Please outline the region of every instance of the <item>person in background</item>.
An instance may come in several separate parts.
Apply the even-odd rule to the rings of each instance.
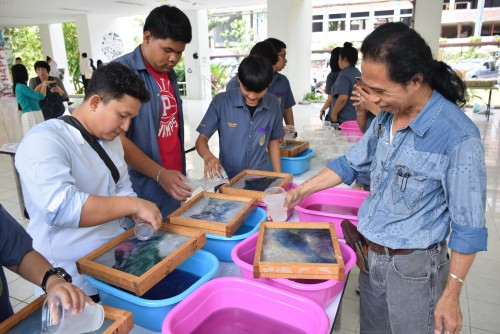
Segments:
[[[283,84],[285,79],[288,83],[287,78],[282,75],[276,72],[283,67],[279,62],[279,58],[275,48],[270,42],[266,41],[262,41],[255,44],[250,51],[250,55],[255,55],[260,56],[270,61],[273,66],[274,75],[273,76],[273,80],[267,90],[267,92],[277,97],[279,102],[281,100],[281,95],[283,95]],[[228,90],[241,87],[237,75],[235,75],[227,84],[226,90]],[[290,126],[293,130],[292,134],[296,137],[296,132],[292,124]],[[281,109],[281,102],[280,104],[280,109],[283,118],[284,109]]]
[[[254,55],[262,57],[268,60],[272,64],[273,68],[273,72],[274,74],[278,70],[276,66],[279,60],[278,55],[272,44],[266,41],[262,41],[255,44],[250,51],[249,55]],[[226,86],[226,91],[233,89],[240,88],[240,83],[236,74],[230,80]],[[267,92],[273,94],[273,85],[275,76],[273,75],[273,80],[269,86]]]
[[[266,92],[273,79],[273,71],[271,63],[267,59],[251,54],[240,63],[237,74],[240,84],[240,88],[220,93],[215,96],[197,129],[200,134],[196,141],[196,149],[204,161],[205,177],[214,178],[223,169],[230,179],[245,169],[268,170],[266,149],[274,171],[281,172],[281,163],[279,147],[280,140],[284,135],[282,120],[277,99],[272,95]],[[219,134],[219,159],[211,153],[208,144],[209,139],[217,130]]]
[[[442,61],[434,60],[429,46],[417,32],[400,22],[381,25],[366,37],[361,46],[363,56],[361,84],[368,90],[370,100],[378,105],[381,110],[364,135],[345,155],[330,162],[322,172],[287,193],[284,210],[296,205],[307,195],[342,183],[352,184],[359,172],[371,172],[371,192],[359,209],[357,230],[366,238],[368,245],[368,273],[361,271],[359,276],[360,298],[360,333],[459,333],[462,325],[460,298],[461,289],[477,252],[486,250],[488,233],[485,226],[486,186],[486,171],[483,147],[479,131],[472,121],[460,108],[466,101],[466,86],[454,70]]]
[[[37,92],[27,86],[28,76],[28,72],[26,68],[23,64],[17,64],[12,66],[13,87],[17,102],[21,107],[22,113],[21,117],[23,132],[24,135],[35,125],[44,121],[44,117],[39,104],[39,101],[44,99],[45,97],[48,85],[55,82],[47,80],[45,85],[42,85],[40,92]]]
[[[90,62],[88,58],[87,57],[87,52],[86,54],[85,52],[81,54],[81,59],[79,63],[79,70],[81,77],[83,86],[85,91],[87,89],[88,81],[86,78],[86,72],[87,74],[90,70],[91,72]]]
[[[22,64],[22,59],[20,57],[16,57],[15,60],[15,65]]]
[[[360,71],[355,66],[358,60],[358,52],[349,42],[345,42],[340,51],[338,64],[341,70],[333,87],[332,96],[332,102],[330,112],[327,116],[326,120],[331,120],[332,122],[341,124],[346,121],[355,120],[356,118],[356,113],[350,97],[353,88],[355,83],[355,78],[361,76]]]
[[[96,69],[93,63],[93,59],[89,59],[89,66],[85,71],[85,78],[87,81],[88,82],[92,77],[93,72]]]
[[[31,238],[21,225],[6,211],[4,207],[0,203],[0,323],[9,317],[14,314],[10,301],[8,285],[3,268],[5,267],[27,280],[36,285],[42,287],[47,296],[49,302],[57,297],[61,300],[65,310],[70,311],[74,314],[83,311],[86,302],[93,306],[94,302],[89,297],[84,294],[82,290],[71,284],[71,277],[61,268],[55,268],[39,253],[33,249]]]
[[[46,62],[49,64],[50,68],[49,75],[55,77],[60,77],[60,73],[59,72],[57,63],[49,56],[46,56]]]
[[[275,95],[280,103],[280,108],[286,125],[294,126],[294,120],[292,107],[296,104],[294,98],[288,78],[279,72],[283,70],[287,63],[287,59],[286,44],[280,40],[273,38],[267,38],[266,41],[272,44],[278,56],[278,61],[273,68],[275,72],[273,79],[273,90],[272,94]],[[296,137],[297,133],[293,136]]]
[[[65,109],[63,102],[68,100],[68,95],[62,82],[59,77],[49,76],[50,68],[49,64],[44,61],[38,61],[34,63],[34,68],[38,76],[29,80],[29,87],[37,92],[42,91],[44,84],[46,87],[46,91],[45,98],[40,102],[40,106],[44,115],[44,119],[46,120],[59,117],[64,113]]]
[[[71,116],[46,121],[34,127],[23,139],[16,152],[15,165],[19,173],[26,207],[31,219],[27,229],[34,242],[34,248],[46,257],[52,264],[64,267],[73,278],[73,283],[97,301],[97,290],[85,281],[85,277],[77,272],[76,261],[124,232],[121,224],[125,217],[150,223],[157,230],[163,220],[156,204],[136,197],[127,171],[120,134],[127,131],[132,119],[138,115],[141,103],[150,98],[142,80],[128,68],[118,63],[112,63],[97,69],[88,85],[82,104],[73,111]]]
[[[184,183],[186,168],[184,141],[184,121],[176,74],[174,68],[181,58],[185,48],[192,38],[190,21],[182,11],[175,7],[164,5],[152,10],[146,19],[143,31],[143,42],[134,51],[115,60],[130,68],[138,74],[145,83],[151,97],[150,102],[143,103],[138,117],[132,121],[129,131],[121,136],[132,183],[139,197],[150,200],[158,205],[164,218],[180,206],[181,201],[185,201],[191,194],[191,188]]]
[[[337,47],[332,49],[331,53],[330,62],[329,62],[331,70],[326,79],[325,91],[327,92],[327,98],[320,111],[320,120],[330,120],[330,118],[325,117],[325,113],[328,109],[327,115],[331,114],[332,94],[334,84],[341,70],[338,63],[339,61],[340,52],[341,48]]]
[[[96,63],[97,68],[101,66],[102,64],[103,66],[103,64],[102,60],[98,59]]]

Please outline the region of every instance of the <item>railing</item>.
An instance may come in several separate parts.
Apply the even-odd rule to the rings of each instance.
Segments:
[[[187,94],[186,86],[186,82],[178,82],[179,92],[180,95],[182,96],[186,96]]]

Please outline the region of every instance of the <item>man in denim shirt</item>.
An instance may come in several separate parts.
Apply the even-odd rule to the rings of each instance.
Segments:
[[[360,207],[358,229],[369,242],[369,273],[360,272],[360,327],[362,333],[459,333],[462,322],[459,300],[462,284],[477,252],[486,250],[487,231],[485,227],[486,175],[483,150],[478,129],[456,104],[465,104],[465,85],[453,70],[444,63],[433,60],[430,49],[420,35],[402,23],[389,23],[376,28],[362,43],[362,80],[370,94],[370,99],[382,109],[360,142],[343,156],[329,163],[326,169],[287,194],[286,207],[292,207],[309,194],[342,183],[352,184],[359,172],[371,172],[371,194]],[[450,258],[447,253],[447,239],[449,235]]]

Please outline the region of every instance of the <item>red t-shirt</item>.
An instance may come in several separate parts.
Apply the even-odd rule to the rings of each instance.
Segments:
[[[159,87],[161,100],[160,121],[158,136],[158,142],[162,166],[167,169],[173,170],[182,171],[182,165],[181,146],[179,134],[179,116],[177,103],[174,90],[167,73],[158,72],[146,63],[146,66],[148,70],[154,77]]]

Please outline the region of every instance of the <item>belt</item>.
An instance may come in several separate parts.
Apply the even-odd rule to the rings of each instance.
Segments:
[[[424,249],[394,249],[390,248],[368,241],[369,247],[371,250],[375,252],[380,254],[397,255],[407,255],[412,253],[415,251],[420,251]],[[429,250],[434,248],[438,246],[439,245],[444,246],[445,242],[444,240],[443,242],[434,244],[430,246],[426,249],[424,250]]]
[[[369,242],[369,248],[373,251],[380,254],[399,255],[407,255],[412,253],[415,251],[412,249],[394,249],[390,248],[371,242]]]

